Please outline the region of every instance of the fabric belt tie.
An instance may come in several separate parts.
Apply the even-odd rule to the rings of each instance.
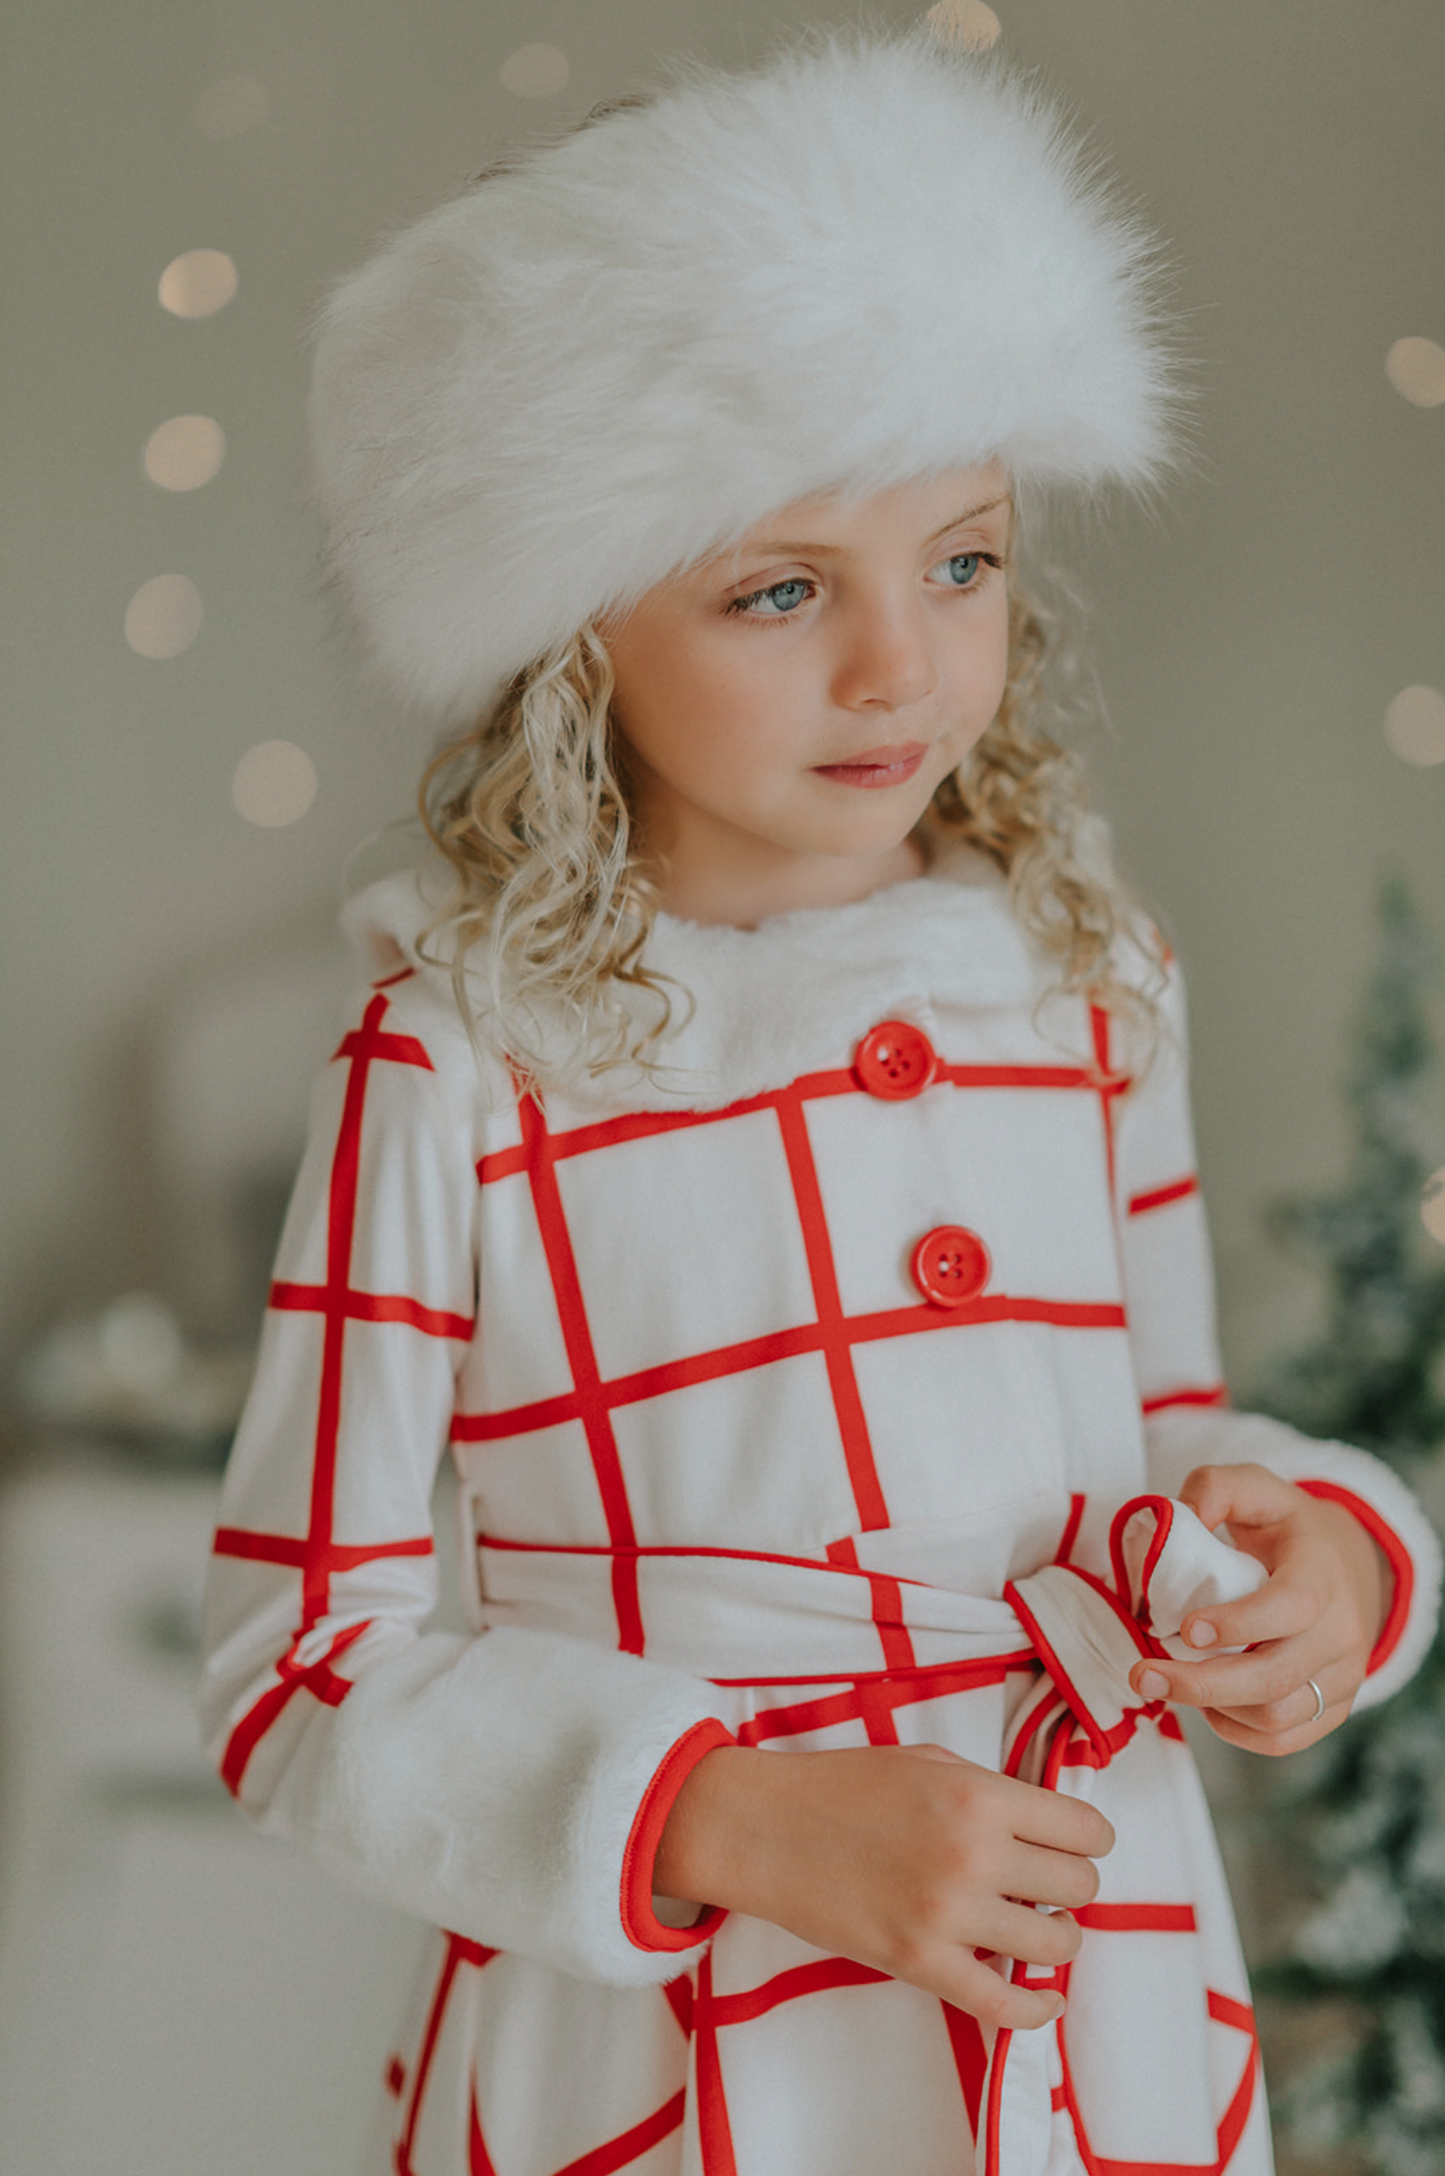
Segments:
[[[642,1548],[634,1553],[647,1656],[710,1680],[721,1689],[719,1713],[747,1735],[747,1717],[788,1701],[787,1688],[875,1678],[916,1681],[913,1694],[930,1699],[977,1685],[979,1697],[954,1704],[948,1749],[1037,1785],[1093,1800],[1108,1768],[1147,1720],[1180,1735],[1163,1703],[1142,1701],[1128,1681],[1140,1657],[1189,1656],[1179,1628],[1191,1611],[1241,1598],[1265,1583],[1264,1566],[1209,1532],[1186,1505],[1165,1496],[1141,1495],[1123,1504],[1111,1523],[1109,1580],[1070,1563],[1051,1563],[1006,1584],[1000,1600],[909,1577],[897,1554],[884,1574],[864,1567],[715,1550]],[[976,2176],[1050,2176],[1054,2151],[1061,2092],[1104,2105],[1129,2087],[1129,2046],[1064,2047],[1064,2026],[1026,2033],[983,2031],[986,2060],[978,2111]],[[614,1550],[509,1544],[486,1536],[476,1550],[481,1623],[527,1623],[595,1639],[616,1631],[611,1602]],[[1220,1928],[1209,1969],[1239,1989],[1232,2008],[1246,2013],[1246,1989],[1206,1810],[1190,1773],[1193,1795],[1165,1825],[1179,1833],[1149,1837],[1145,1892],[1191,1899],[1178,1907],[1205,1934]],[[1256,2073],[1252,2048],[1218,2128],[1219,2168],[1227,2166],[1250,2113]],[[729,1926],[725,1920],[713,1944],[711,1982],[725,1984]],[[1014,1980],[1052,1985],[1050,1976],[1000,1958]],[[1009,1694],[1006,1679],[1023,1673],[1022,1697]],[[1080,1989],[1080,1959],[1072,1970],[1071,2001]],[[727,1715],[729,1687],[738,1713]]]
[[[909,1576],[906,1541],[891,1553],[887,1573],[854,1564],[684,1546],[621,1550],[480,1538],[475,1554],[474,1612],[479,1625],[528,1624],[594,1640],[615,1640],[612,1570],[621,1557],[635,1565],[647,1657],[725,1686],[812,1684],[904,1670],[931,1671],[1000,1659],[1042,1661],[1060,1697],[1099,1756],[1143,1705],[1128,1686],[1128,1672],[1141,1655],[1189,1655],[1177,1636],[1189,1611],[1251,1593],[1267,1576],[1258,1561],[1211,1535],[1187,1506],[1167,1497],[1141,1494],[1122,1505],[1111,1524],[1109,1583],[1073,1564],[1049,1564],[1004,1586],[1002,1599],[970,1593],[939,1582],[937,1551],[929,1551],[928,1578]]]

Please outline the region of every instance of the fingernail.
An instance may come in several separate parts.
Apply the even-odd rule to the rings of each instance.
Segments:
[[[1169,1689],[1168,1681],[1157,1670],[1145,1669],[1140,1674],[1136,1682],[1136,1689],[1147,1700],[1158,1700],[1167,1696]]]
[[[1217,1638],[1217,1627],[1207,1620],[1198,1619],[1193,1621],[1185,1636],[1189,1643],[1196,1647],[1206,1647],[1214,1644]]]

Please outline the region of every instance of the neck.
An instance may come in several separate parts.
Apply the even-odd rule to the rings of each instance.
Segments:
[[[921,845],[911,836],[879,856],[846,858],[817,855],[758,856],[756,867],[740,866],[736,853],[718,857],[691,855],[659,861],[656,878],[659,901],[668,914],[689,922],[750,928],[773,916],[801,910],[849,904],[924,873],[927,858]]]

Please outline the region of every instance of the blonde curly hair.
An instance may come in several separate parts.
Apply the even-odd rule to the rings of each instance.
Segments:
[[[646,963],[647,944],[659,903],[655,878],[637,849],[628,800],[625,751],[609,713],[614,678],[605,645],[590,623],[517,676],[494,709],[438,753],[424,774],[419,799],[422,824],[453,873],[452,893],[422,939],[427,958],[449,967],[459,1008],[475,1038],[477,977],[486,992],[489,1040],[523,1081],[562,1086],[624,1065],[659,1066],[668,1030],[692,996]],[[962,838],[1004,873],[1017,921],[1058,966],[1050,990],[1085,994],[1125,1026],[1132,1071],[1145,1070],[1158,1039],[1166,947],[1112,864],[1089,812],[1081,762],[1058,734],[1082,710],[1080,658],[1065,615],[1021,584],[1010,569],[1008,678],[997,716],[960,767],[938,786],[922,828],[924,839]],[[1145,972],[1137,980],[1120,973],[1117,945],[1127,935]]]

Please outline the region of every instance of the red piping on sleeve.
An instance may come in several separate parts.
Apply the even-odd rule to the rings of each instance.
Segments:
[[[684,1781],[705,1754],[719,1747],[738,1743],[732,1733],[716,1718],[706,1718],[690,1728],[668,1751],[650,1782],[637,1811],[624,1851],[621,1881],[621,1915],[624,1932],[635,1947],[651,1951],[678,1951],[691,1948],[713,1932],[726,1913],[715,1907],[707,1907],[690,1927],[672,1928],[661,1923],[652,1908],[654,1861],[665,1823]]]
[[[1373,1675],[1394,1652],[1408,1620],[1414,1587],[1413,1560],[1401,1539],[1372,1505],[1340,1485],[1325,1480],[1305,1479],[1296,1484],[1312,1496],[1339,1504],[1358,1520],[1385,1554],[1393,1575],[1394,1589],[1392,1599],[1367,1665],[1367,1675]]]

